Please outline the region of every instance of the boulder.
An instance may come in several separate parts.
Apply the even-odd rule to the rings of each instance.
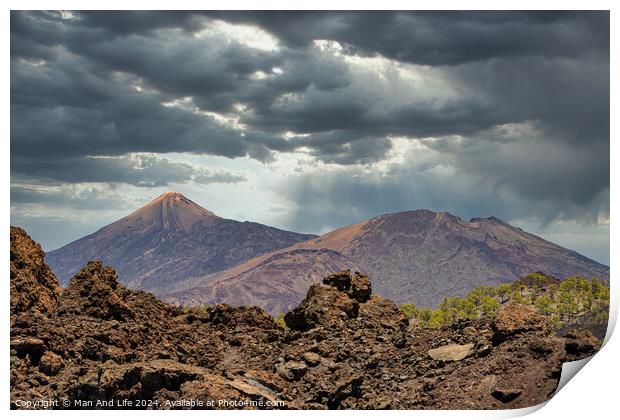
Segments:
[[[515,387],[509,387],[497,386],[492,390],[491,394],[494,398],[504,403],[508,403],[514,400],[520,396],[522,392],[522,389]]]
[[[524,305],[513,302],[504,307],[494,320],[492,325],[494,333],[494,341],[502,341],[509,337],[530,331],[536,331],[549,332],[550,328],[544,316],[540,315],[533,309]]]
[[[19,337],[11,339],[10,344],[10,348],[16,352],[17,356],[21,358],[29,356],[32,361],[38,361],[41,357],[47,348],[44,341],[38,338],[32,337]]]
[[[470,343],[463,345],[455,344],[451,344],[432,349],[428,351],[428,355],[434,360],[443,361],[458,361],[462,360],[472,354],[472,351],[474,347],[474,343]]]
[[[340,272],[327,276],[322,280],[323,284],[333,287],[340,291],[347,291],[351,288],[351,284],[352,278],[351,280],[350,269],[345,271]]]
[[[276,372],[285,379],[292,381],[299,380],[307,372],[308,366],[302,362],[291,361],[277,365]]]
[[[332,325],[340,323],[344,320],[357,317],[359,310],[359,302],[350,298],[347,294],[340,291],[336,288],[319,284],[314,284],[310,288],[305,298],[297,308],[285,314],[284,319],[287,326],[292,330],[305,331],[320,325]]]
[[[55,353],[50,351],[46,351],[42,356],[39,363],[39,370],[43,373],[49,376],[55,376],[61,371],[64,366],[63,360],[61,356]]]
[[[310,366],[315,366],[319,365],[321,361],[321,357],[317,353],[311,352],[306,352],[302,354],[302,357],[306,363]]]
[[[269,330],[278,330],[278,325],[273,318],[261,308],[254,306],[250,306],[232,307],[226,304],[219,304],[207,308],[205,312],[205,320],[214,325],[221,325],[229,328],[246,327],[252,327]]]
[[[565,344],[565,350],[567,354],[575,356],[587,357],[596,351],[600,346],[599,340],[595,338],[589,330],[572,330],[563,336],[566,339]]]
[[[333,287],[340,291],[345,292],[353,299],[354,299],[361,303],[365,302],[370,298],[372,291],[371,283],[368,277],[364,274],[356,271],[352,276],[350,270],[345,270],[329,276],[323,279],[323,284]]]
[[[471,336],[474,337],[478,335],[478,333],[475,327],[471,326],[467,326],[462,329],[462,334],[467,336]]]
[[[351,288],[349,295],[361,303],[363,303],[369,300],[371,296],[372,291],[372,287],[369,278],[365,275],[356,271],[352,279]]]
[[[359,315],[364,321],[386,328],[397,331],[403,331],[407,329],[409,322],[407,318],[398,307],[395,303],[388,299],[375,295],[374,295],[364,303],[360,305]]]

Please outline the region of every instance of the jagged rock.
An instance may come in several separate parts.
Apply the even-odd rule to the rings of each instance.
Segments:
[[[600,342],[592,334],[592,333],[586,330],[573,330],[563,336],[566,338],[565,347],[566,352],[570,355],[577,355],[587,357],[600,347]]]
[[[325,278],[322,284],[315,284],[311,286],[306,297],[297,308],[285,315],[284,320],[289,328],[299,331],[306,331],[320,325],[330,325],[340,323],[344,320],[360,317],[388,329],[402,331],[408,327],[408,321],[406,317],[393,302],[378,296],[369,294],[372,288],[367,276],[357,271],[352,277],[348,269],[347,270]]]
[[[243,375],[250,380],[255,381],[260,384],[268,388],[274,392],[279,393],[283,391],[286,386],[286,382],[280,376],[263,371],[250,370]]]
[[[132,313],[123,296],[126,292],[125,287],[118,283],[115,270],[111,267],[104,267],[101,261],[90,261],[72,278],[67,287],[62,293],[59,300],[57,311],[58,315],[71,314],[80,314],[102,319],[112,319],[123,320],[131,317]]]
[[[273,330],[280,328],[273,318],[262,309],[256,306],[238,307],[232,307],[226,304],[220,304],[207,308],[205,312],[206,320],[214,325],[221,325],[230,328],[235,328],[240,326],[247,327],[254,327]]]
[[[532,341],[529,346],[530,350],[535,353],[543,356],[549,354],[553,352],[553,346],[552,344],[547,342],[546,340],[541,338],[542,339],[537,339]]]
[[[312,367],[315,366],[319,365],[321,361],[321,356],[313,352],[306,352],[302,354],[302,357],[307,364]]]
[[[29,359],[38,361],[41,357],[47,348],[44,341],[38,338],[30,337],[19,337],[11,340],[10,344],[10,348],[16,351],[17,356],[22,358],[28,355],[31,358]]]
[[[346,270],[338,273],[333,274],[327,277],[322,280],[323,284],[334,287],[340,291],[349,291],[351,287],[351,279],[350,270]]]
[[[496,341],[501,341],[509,337],[529,331],[538,331],[549,332],[550,328],[544,316],[540,315],[527,306],[515,303],[510,303],[502,309],[493,322],[494,337]]]
[[[328,408],[335,409],[341,405],[343,401],[350,397],[359,397],[361,393],[361,386],[363,383],[363,376],[355,376],[353,378],[341,381],[337,383],[333,391],[330,392],[327,403]]]
[[[64,366],[62,357],[61,356],[47,350],[42,356],[39,363],[39,370],[47,375],[52,376],[57,375]]]
[[[475,344],[469,343],[464,345],[455,344],[451,344],[432,349],[428,351],[428,355],[434,360],[445,361],[459,361],[471,355],[474,345]]]
[[[276,371],[284,378],[291,381],[300,379],[307,372],[308,366],[302,362],[291,361],[281,364],[276,367]]]
[[[491,395],[495,398],[503,403],[508,403],[514,400],[520,396],[522,392],[522,389],[514,387],[495,387],[492,392]]]
[[[472,326],[465,326],[462,331],[463,335],[472,336],[476,336],[478,333],[476,329]]]
[[[341,322],[343,318],[348,319],[357,317],[359,310],[359,302],[351,298],[346,294],[333,287],[326,286],[319,284],[314,284],[310,288],[306,297],[297,308],[285,314],[284,319],[287,326],[293,330],[304,331],[320,325],[329,325]]]
[[[387,327],[392,330],[397,331],[403,331],[408,327],[409,323],[407,318],[393,302],[389,300],[376,295],[373,295],[368,301],[360,305],[359,316],[366,321],[377,324],[384,328]]]
[[[40,245],[32,240],[22,228],[10,226],[10,307],[12,315],[25,311],[31,311],[35,313],[46,314],[53,312],[61,290],[56,278],[44,261],[44,253]]]
[[[479,342],[479,345],[476,346],[476,352],[479,357],[484,357],[488,355],[492,350],[492,346],[491,345],[487,343]]]
[[[351,298],[356,300],[361,303],[363,303],[370,299],[372,289],[370,281],[366,275],[356,271],[352,277],[350,270],[345,270],[327,277],[322,280],[323,284],[333,287],[342,292],[346,292]]]
[[[257,307],[238,308],[222,305],[187,310],[163,303],[150,294],[118,286],[113,270],[91,262],[82,270],[68,290],[63,293],[53,312],[45,314],[28,311],[11,315],[10,378],[11,408],[17,408],[18,401],[66,399],[82,401],[144,399],[158,402],[160,408],[210,408],[194,405],[213,401],[254,402],[285,402],[277,408],[325,409],[420,408],[518,408],[542,403],[555,391],[563,362],[587,354],[571,355],[571,342],[588,342],[576,335],[560,339],[545,328],[515,327],[523,317],[510,316],[511,322],[496,320],[493,333],[490,320],[480,319],[435,329],[409,329],[406,318],[393,302],[375,295],[362,302],[352,296],[356,275],[351,276],[351,286],[346,291],[322,283],[312,286],[303,302],[290,313],[300,321],[301,328],[287,332]],[[467,341],[476,341],[476,347],[466,353],[478,356],[454,363],[431,359],[426,353],[449,344],[468,348]],[[492,338],[505,330],[515,334],[507,340],[497,341]],[[463,333],[467,325],[478,331],[474,337]],[[247,405],[238,406],[217,405],[212,408],[255,408]]]
[[[372,288],[371,283],[369,279],[366,275],[359,272],[355,272],[351,282],[351,289],[349,295],[354,299],[361,303],[365,303],[369,299],[371,298]]]

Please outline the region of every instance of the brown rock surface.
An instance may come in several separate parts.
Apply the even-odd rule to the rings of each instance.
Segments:
[[[61,291],[56,278],[44,261],[44,253],[40,245],[32,240],[22,228],[10,226],[10,290],[11,314],[26,311],[31,311],[38,314],[47,314],[52,312]]]
[[[432,349],[428,351],[428,355],[434,360],[447,361],[459,361],[471,355],[474,347],[474,343],[470,343],[462,345],[456,344],[451,344]]]
[[[534,330],[541,331],[549,331],[550,328],[544,316],[538,314],[530,307],[512,302],[504,307],[494,321],[493,326],[496,339],[500,340],[521,333]]]
[[[440,329],[409,329],[405,317],[391,301],[374,295],[362,302],[351,298],[348,291],[324,284],[312,285],[305,300],[289,315],[297,329],[286,331],[261,309],[254,307],[233,308],[227,305],[187,310],[158,301],[152,294],[133,291],[118,284],[114,270],[92,261],[76,275],[49,316],[33,317],[30,312],[16,312],[11,327],[11,367],[10,386],[11,408],[17,408],[17,401],[67,399],[72,402],[70,408],[78,408],[73,401],[146,400],[148,409],[198,408],[280,408],[329,409],[369,409],[384,408],[407,409],[471,409],[516,408],[538,404],[549,398],[556,389],[563,361],[574,359],[575,355],[566,353],[571,341],[588,342],[585,337],[560,338],[552,334],[547,327],[521,308],[512,308],[494,321],[473,319],[466,324],[478,335],[463,335],[464,325],[457,325]],[[468,347],[475,340],[475,346],[466,359],[448,362],[430,359],[427,352],[450,344]],[[492,325],[502,333],[502,340],[491,341]],[[582,358],[589,355],[587,347],[579,346]],[[16,269],[30,272],[34,268],[26,265]]]
[[[600,348],[601,343],[592,333],[587,330],[573,330],[563,336],[566,338],[565,349],[569,355],[575,356],[576,359],[587,356]]]
[[[346,323],[348,319],[357,317],[359,312],[359,302],[350,298],[347,294],[340,291],[334,287],[318,284],[314,284],[310,288],[306,297],[297,308],[292,311],[285,314],[284,319],[288,327],[294,330],[304,331],[322,325],[332,325],[337,326],[337,324]]]

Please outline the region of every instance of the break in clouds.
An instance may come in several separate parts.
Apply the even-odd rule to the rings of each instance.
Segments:
[[[25,226],[49,251],[124,215],[165,190],[177,190],[224,217],[254,220],[288,229],[316,233],[384,213],[419,208],[447,211],[465,218],[496,216],[603,262],[609,262],[609,13],[601,12],[11,12],[11,222]]]

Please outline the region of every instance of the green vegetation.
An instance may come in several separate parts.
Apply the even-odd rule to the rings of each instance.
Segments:
[[[403,304],[400,308],[405,315],[416,322],[423,328],[441,328],[463,319],[491,318],[497,315],[503,305],[512,301],[532,306],[541,314],[547,316],[551,325],[558,330],[578,317],[588,313],[593,315],[595,319],[606,322],[610,295],[609,287],[597,277],[590,279],[577,276],[568,277],[562,281],[539,273],[533,273],[510,284],[503,284],[496,287],[484,286],[476,288],[463,297],[446,297],[437,309],[419,308],[414,304],[410,303]]]
[[[290,329],[286,324],[284,320],[284,313],[283,313],[278,316],[274,318],[276,322],[277,323],[283,327],[286,331],[290,330]]]

